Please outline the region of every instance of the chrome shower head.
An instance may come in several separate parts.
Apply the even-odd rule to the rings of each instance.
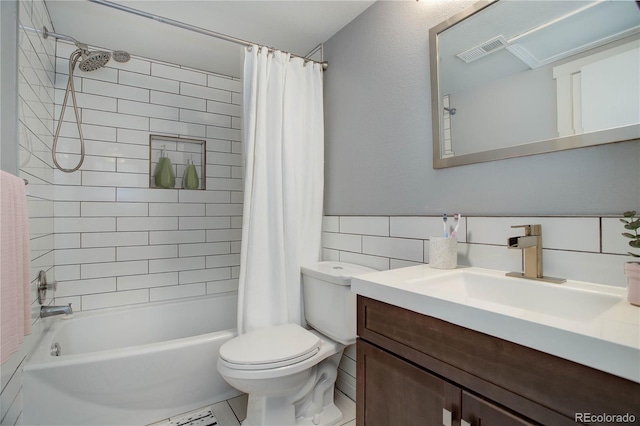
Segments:
[[[72,55],[77,54],[82,57],[82,59],[79,64],[79,68],[83,71],[87,72],[99,69],[105,66],[108,61],[112,58],[117,62],[123,63],[130,61],[130,55],[128,52],[119,50],[111,53],[104,51],[89,51],[88,45],[80,42],[74,38],[66,35],[51,32],[44,26],[42,30],[43,38],[47,39],[50,36],[60,39],[72,42],[75,44],[78,49]]]
[[[116,62],[125,63],[123,62],[128,62],[130,59],[130,55],[129,53],[125,51],[118,50],[112,52],[112,57]]]
[[[110,53],[102,51],[91,52],[87,51],[82,51],[82,60],[78,65],[81,70],[87,72],[96,70],[100,68],[104,67],[111,57]]]

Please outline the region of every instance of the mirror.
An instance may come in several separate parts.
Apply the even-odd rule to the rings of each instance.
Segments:
[[[432,109],[434,169],[636,139],[640,139],[640,5],[633,1],[516,1],[497,0],[477,3],[430,30]]]

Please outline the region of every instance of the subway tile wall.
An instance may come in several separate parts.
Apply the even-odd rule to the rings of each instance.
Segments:
[[[74,310],[88,310],[204,295],[236,290],[239,271],[243,196],[240,127],[242,82],[236,79],[133,56],[128,63],[109,62],[105,68],[91,72],[75,71],[74,81],[86,147],[86,158],[80,171],[73,173],[54,172],[54,237],[57,288],[55,304],[72,303]],[[206,190],[149,189],[149,134],[206,140]],[[68,100],[58,144],[59,160],[64,167],[73,167],[79,159],[79,141],[72,104]],[[75,48],[71,43],[58,41],[55,89],[56,119],[60,113],[68,80],[68,58]]]
[[[27,197],[30,231],[31,265],[31,286],[32,316],[34,324],[32,334],[26,337],[19,349],[1,367],[0,424],[5,425],[22,424],[22,369],[25,358],[41,334],[40,322],[38,320],[39,306],[36,301],[35,282],[39,270],[44,270],[52,277],[54,273],[54,212],[52,196],[53,168],[50,153],[53,137],[55,40],[44,40],[33,28],[51,27],[51,21],[43,1],[18,1],[18,96],[17,105],[19,148],[19,176],[28,180]]]
[[[627,240],[620,235],[624,228],[616,217],[573,217],[463,217],[458,233],[458,264],[513,271],[522,271],[521,251],[507,249],[506,242],[509,237],[523,235],[523,229],[511,229],[512,225],[541,224],[543,232],[543,259],[545,275],[557,276],[569,279],[622,287],[626,286],[623,264],[629,260]],[[323,226],[323,255],[325,259],[356,263],[383,270],[429,262],[429,237],[442,235],[442,217],[362,216],[325,216]]]
[[[27,193],[31,239],[31,277],[34,284],[33,298],[35,302],[35,279],[41,269],[53,275],[54,255],[54,203],[51,195],[54,182],[53,164],[50,153],[53,140],[55,60],[55,41],[43,39],[34,29],[52,25],[43,1],[19,2],[18,65],[18,120],[20,177],[28,180]],[[38,317],[34,307],[34,320]]]
[[[522,271],[522,258],[520,250],[508,250],[506,244],[508,237],[523,235],[523,229],[512,229],[511,225],[541,224],[543,232],[543,260],[545,275],[620,287],[626,286],[623,265],[629,260],[627,240],[620,235],[623,229],[618,219],[613,217],[463,217],[458,232],[458,264],[510,271]],[[443,228],[441,217],[399,216],[325,216],[323,222],[323,259],[343,261],[367,266],[380,270],[394,269],[429,262],[429,236],[442,236]],[[340,389],[351,398],[355,399],[355,347],[348,347],[341,362],[337,382]]]

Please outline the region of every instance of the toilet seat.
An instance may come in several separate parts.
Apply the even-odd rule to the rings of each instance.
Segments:
[[[318,336],[296,324],[285,324],[277,326],[260,329],[238,336],[224,344],[220,349],[219,354],[220,358],[228,367],[239,370],[261,370],[289,366],[300,362],[312,357],[318,353],[322,342]]]

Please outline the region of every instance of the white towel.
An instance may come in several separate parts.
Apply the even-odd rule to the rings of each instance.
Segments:
[[[5,172],[0,171],[0,318],[0,363],[4,363],[9,358],[11,354],[17,351],[25,336],[31,333],[30,282],[30,242],[25,183],[22,179]]]

